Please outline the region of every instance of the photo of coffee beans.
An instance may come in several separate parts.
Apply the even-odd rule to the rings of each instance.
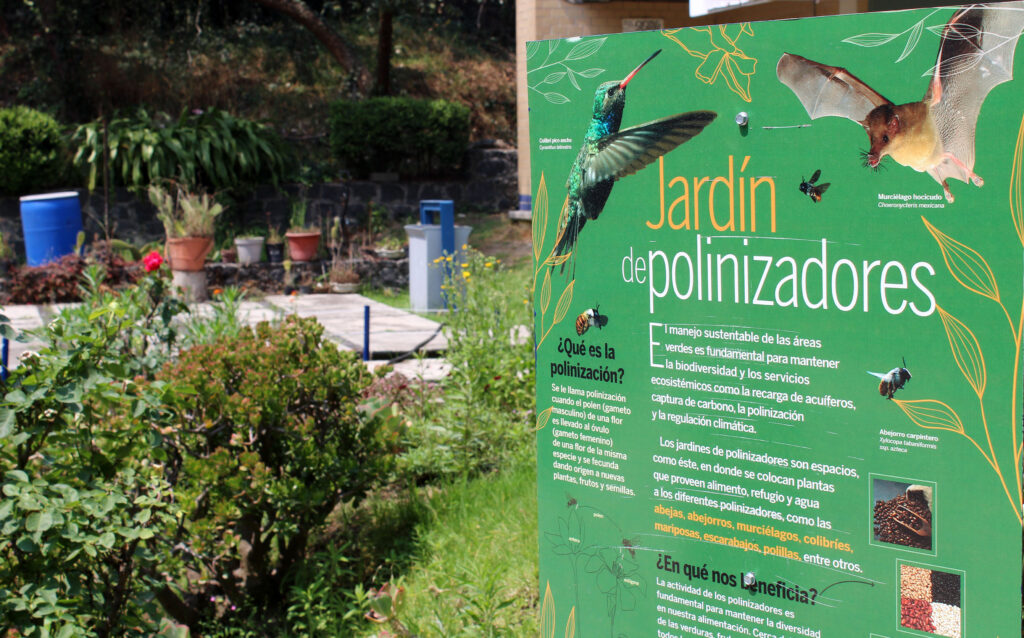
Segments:
[[[921,487],[909,484],[875,479],[874,538],[879,541],[908,547],[931,550],[932,546],[932,514],[929,501],[930,489],[909,489]],[[899,494],[889,498],[894,493]]]
[[[918,630],[949,638],[961,638],[961,578],[960,574],[943,572],[905,564],[900,564],[901,626]]]

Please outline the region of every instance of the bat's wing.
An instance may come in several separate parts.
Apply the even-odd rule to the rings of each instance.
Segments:
[[[594,157],[587,170],[586,181],[594,184],[607,180],[616,180],[634,173],[698,134],[717,117],[716,113],[708,111],[695,111],[679,114],[621,130],[600,140]]]
[[[829,116],[844,117],[862,124],[871,110],[890,101],[843,68],[821,64],[794,54],[786,53],[781,56],[776,69],[778,79],[792,90],[801,102],[811,119]]]
[[[958,162],[948,158],[928,171],[939,182],[951,177],[967,182],[973,173],[975,158],[975,132],[980,109],[989,92],[996,86],[1011,79],[1016,45],[1024,27],[1024,1],[975,6],[958,11],[950,20],[944,29],[931,84],[925,98],[929,104],[933,101],[934,94],[941,86],[940,101],[931,109],[945,152],[953,155]]]

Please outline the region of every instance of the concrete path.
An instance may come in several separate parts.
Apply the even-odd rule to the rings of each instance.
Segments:
[[[421,344],[424,351],[431,352],[443,351],[448,345],[438,322],[369,299],[360,295],[313,294],[292,296],[274,295],[266,297],[259,301],[242,301],[239,312],[240,320],[249,325],[284,317],[288,314],[297,314],[302,317],[315,317],[324,327],[326,336],[346,349],[362,352],[364,335],[364,307],[370,307],[370,368],[382,365],[391,357],[411,351]],[[60,311],[61,305],[8,305],[0,308],[0,312],[6,316],[18,331],[37,329]],[[442,359],[431,357],[420,360],[412,357],[394,365],[395,369],[408,377],[438,380],[446,376],[451,367]],[[39,347],[39,342],[11,342],[9,359],[13,367],[25,352]],[[194,306],[192,312],[202,315],[213,313],[212,304],[208,302]]]

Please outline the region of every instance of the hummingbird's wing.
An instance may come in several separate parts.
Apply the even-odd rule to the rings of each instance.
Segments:
[[[621,130],[599,140],[593,160],[587,168],[586,180],[591,183],[599,183],[606,180],[613,181],[634,173],[698,134],[716,118],[716,113],[708,111],[694,111],[679,114]]]

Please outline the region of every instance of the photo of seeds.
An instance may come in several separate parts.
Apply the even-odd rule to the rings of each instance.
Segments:
[[[933,498],[934,491],[931,485],[886,480],[877,478],[873,481],[874,519],[873,526],[874,540],[886,543],[927,550],[932,550],[933,528],[932,524]]]
[[[961,574],[938,571],[905,564],[900,564],[900,585],[901,605],[900,626],[951,638],[961,638]]]

